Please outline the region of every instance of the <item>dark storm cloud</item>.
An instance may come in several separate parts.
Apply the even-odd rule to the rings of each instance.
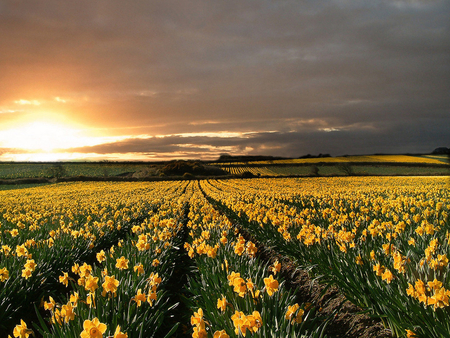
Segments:
[[[88,121],[97,126],[120,128],[138,127],[141,134],[169,134],[191,132],[238,131],[274,131],[278,133],[259,133],[247,138],[205,140],[197,138],[190,140],[196,144],[225,144],[252,152],[300,154],[312,152],[350,153],[423,151],[450,145],[450,131],[441,127],[450,112],[450,2],[444,0],[426,1],[349,0],[303,1],[294,0],[166,1],[34,1],[7,1],[0,4],[0,106],[8,107],[17,99],[48,99],[55,96],[65,97],[64,113],[78,120]],[[130,140],[122,144],[98,146],[103,151],[145,148],[148,143],[157,151],[172,151],[179,148],[173,138]],[[361,130],[347,126],[361,126]]]
[[[370,125],[350,125],[337,128],[309,128],[316,123],[305,124],[310,127],[284,132],[257,132],[227,137],[207,136],[192,136],[170,135],[162,137],[148,138],[136,138],[97,146],[71,149],[76,152],[105,154],[112,153],[145,153],[149,154],[168,153],[181,153],[189,155],[193,158],[212,159],[220,153],[262,155],[273,155],[289,157],[299,157],[308,153],[314,154],[325,153],[336,155],[383,153],[429,153],[436,148],[436,140],[442,140],[441,147],[446,145],[450,117],[439,120],[423,118],[419,124],[407,120],[397,124],[388,123],[384,121]],[[417,139],[421,140],[420,146],[417,143]]]

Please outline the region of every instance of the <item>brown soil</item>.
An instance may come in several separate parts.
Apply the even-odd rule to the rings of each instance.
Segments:
[[[362,309],[346,300],[345,296],[340,293],[337,287],[327,288],[316,281],[312,281],[307,272],[303,270],[296,269],[293,263],[288,258],[277,257],[282,264],[281,274],[286,281],[286,287],[296,290],[300,301],[304,303],[308,302],[319,308],[321,315],[331,315],[336,312],[326,329],[327,336],[331,338],[385,338],[392,337],[391,331],[385,328],[381,322],[370,317],[366,314],[361,313]]]

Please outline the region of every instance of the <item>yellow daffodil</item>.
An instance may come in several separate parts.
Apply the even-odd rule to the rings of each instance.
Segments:
[[[92,273],[92,266],[87,264],[88,263],[84,263],[83,265],[79,267],[79,276],[82,277],[86,278],[87,277]]]
[[[153,306],[153,301],[156,301],[157,299],[157,293],[153,290],[150,292],[149,293],[147,297],[147,302],[151,305],[149,306]]]
[[[26,256],[28,256],[28,251],[24,245],[20,245],[16,246],[16,251],[17,257]]]
[[[68,285],[69,277],[67,272],[63,272],[63,275],[61,276],[59,276],[59,282],[63,284],[67,287]]]
[[[28,259],[25,265],[23,266],[27,269],[32,270],[30,271],[35,271],[36,264],[34,260],[35,259]]]
[[[74,292],[74,293],[70,295],[69,301],[72,303],[73,307],[77,307],[78,303],[78,301],[79,297],[78,292]]]
[[[256,333],[263,323],[262,324],[262,319],[260,313],[257,311],[253,311],[251,315],[247,315],[245,318],[245,323],[250,331],[252,331],[255,333]]]
[[[84,288],[85,286],[85,289],[91,292],[94,292],[98,287],[98,277],[97,277],[90,276],[86,278]]]
[[[219,309],[223,312],[225,312],[226,308],[226,307],[228,304],[225,296],[222,295],[222,298],[219,298],[217,302],[217,309]]]
[[[67,322],[71,321],[69,320],[74,320],[75,315],[74,310],[74,308],[70,302],[62,306],[61,311],[61,316],[64,317],[64,321]]]
[[[285,315],[285,319],[291,321],[292,324],[297,323],[301,323],[302,321],[302,317],[304,313],[304,311],[303,309],[299,309],[300,307],[297,303],[291,306],[288,306],[288,310]],[[295,311],[297,314],[295,316]],[[298,309],[299,311],[297,312],[297,311]]]
[[[394,279],[394,275],[392,273],[389,269],[386,269],[383,273],[381,277],[382,277],[382,280],[385,280],[388,284]]]
[[[273,275],[270,275],[269,278],[264,278],[265,288],[266,286],[266,291],[270,297],[271,296],[272,296],[274,292],[276,292],[278,289],[279,285],[278,281],[273,278]]]
[[[11,251],[11,247],[8,245],[2,245],[2,249],[1,250],[5,255],[7,257],[10,255]]]
[[[245,322],[246,318],[245,314],[243,312],[235,310],[235,315],[234,313],[231,317],[233,324],[235,328],[235,334],[237,335],[241,332],[244,337],[245,337],[248,326]]]
[[[75,263],[71,268],[72,272],[78,274],[79,274],[80,270],[79,264],[77,263]]]
[[[33,331],[27,328],[27,324],[22,320],[21,319],[21,324],[15,326],[13,333],[14,337],[24,338],[28,338],[30,334],[34,334]]]
[[[105,280],[103,284],[102,285],[103,289],[102,296],[104,296],[109,292],[113,293],[115,295],[117,291],[117,289],[119,285],[119,282],[116,278],[115,280],[115,276],[105,276]]]
[[[412,331],[407,329],[405,330],[407,334],[407,338],[417,338],[417,337],[414,332],[415,331]]]
[[[91,322],[91,320],[85,320],[83,324],[83,332],[81,332],[80,337],[83,338],[103,338],[103,333],[107,330],[107,326],[99,321],[98,318],[94,318]]]
[[[2,282],[6,281],[9,277],[9,272],[6,267],[5,268],[1,268],[0,271],[0,282]]]
[[[117,259],[116,261],[116,265],[114,266],[120,270],[128,269],[128,262],[130,261],[123,256],[122,257]]]
[[[226,332],[225,330],[220,330],[222,331],[215,331],[213,335],[213,338],[228,338],[230,337]]]
[[[144,293],[142,293],[141,289],[138,289],[138,291],[135,297],[133,297],[133,300],[136,302],[138,307],[140,307],[142,302],[145,302],[147,298],[146,294]]]
[[[196,313],[195,311],[193,316],[191,316],[191,325],[198,325],[201,321],[203,318],[203,312],[202,308],[199,308]]]
[[[281,268],[281,264],[277,259],[269,269],[275,276],[278,272],[280,272]]]
[[[102,250],[96,254],[96,257],[99,263],[101,263],[106,260],[106,255],[104,251],[105,250]]]
[[[115,332],[113,336],[113,338],[128,338],[128,334],[126,333],[124,333],[120,331],[121,329],[119,325],[116,328]]]
[[[30,277],[31,277],[33,271],[29,269],[23,269],[22,272],[22,277],[25,277],[23,278],[28,279]]]
[[[56,324],[62,325],[63,319],[62,317],[59,309],[55,309],[51,318],[51,322],[54,324],[58,323]]]
[[[56,303],[52,297],[50,295],[49,297],[49,302],[44,302],[44,309],[47,310],[53,310],[55,307]]]
[[[135,271],[133,272],[137,272],[138,277],[139,275],[144,273],[145,272],[144,269],[143,265],[140,262],[138,265],[134,266],[133,270]]]

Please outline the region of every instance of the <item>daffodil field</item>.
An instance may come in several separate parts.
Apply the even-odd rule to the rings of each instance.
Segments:
[[[450,337],[449,211],[450,213],[449,177],[318,177],[314,178],[267,178],[187,181],[62,183],[30,188],[0,191],[0,337],[159,337],[333,337],[326,329],[331,316],[324,315],[315,304],[301,302],[280,272],[282,263],[260,256],[260,247],[273,250],[327,285],[337,286],[347,299],[383,323],[396,337]]]

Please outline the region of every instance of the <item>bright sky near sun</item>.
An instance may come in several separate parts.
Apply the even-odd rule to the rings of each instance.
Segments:
[[[0,133],[0,141],[3,147],[10,148],[17,148],[25,150],[40,150],[50,152],[58,148],[68,148],[91,145],[94,139],[81,136],[78,131],[69,127],[52,123],[44,122],[31,122],[31,123],[15,128],[9,129]]]
[[[3,0],[0,4],[0,161],[99,160],[156,160],[178,158],[216,159],[221,153],[299,157],[306,154],[329,153],[333,155],[383,153],[425,153],[441,146],[450,147],[450,23],[450,2],[446,0],[325,0],[309,1],[287,0],[217,0],[124,2],[120,0],[96,1],[41,0],[31,1]]]

